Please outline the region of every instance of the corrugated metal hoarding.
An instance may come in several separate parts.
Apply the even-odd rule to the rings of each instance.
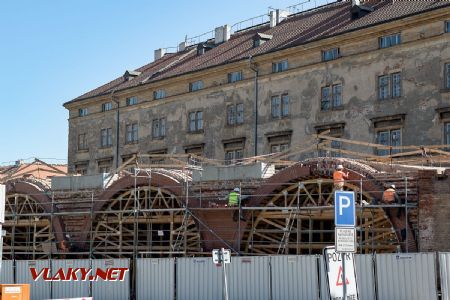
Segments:
[[[49,260],[43,260],[29,261],[23,260],[25,261],[16,261],[16,284],[30,284],[30,296],[31,300],[36,300],[51,299],[51,283],[45,281],[41,278],[36,281],[33,280],[31,275],[30,268],[34,268],[38,273],[44,268],[50,268]]]
[[[1,267],[0,282],[2,284],[13,284],[14,282],[14,278],[13,261],[11,260],[3,260],[2,263]]]
[[[434,253],[412,253],[408,254],[376,254],[376,261],[378,300],[410,300],[437,299],[436,272],[436,259]]]
[[[176,262],[177,278],[177,300],[187,300],[194,299],[199,300],[222,299],[223,293],[223,271],[222,267],[218,267],[213,263],[211,258],[178,258]],[[232,264],[236,262],[234,256],[232,259]],[[230,298],[231,299],[238,299],[236,298]]]
[[[141,258],[137,260],[136,269],[136,279],[137,299],[140,300],[174,300],[175,278],[175,259],[171,258]]]
[[[104,281],[100,279],[97,281],[92,282],[92,295],[93,299],[98,300],[126,300],[130,299],[130,272],[128,271],[123,281]],[[108,268],[130,268],[129,259],[100,259],[98,260],[92,260],[92,266],[93,270],[99,268],[104,270]]]
[[[370,253],[365,255],[355,255],[355,265],[357,276],[357,281],[359,297],[360,300],[375,300],[375,285],[374,266],[373,257]]]
[[[52,298],[70,298],[85,297],[89,297],[90,289],[90,282],[87,280],[82,280],[80,271],[75,273],[77,278],[76,279],[72,277],[72,280],[68,281],[56,281],[52,282]],[[76,260],[52,260],[51,265],[52,275],[57,277],[57,273],[61,268],[67,275],[71,267],[73,269],[78,268],[90,269],[90,261],[85,259],[78,259]]]
[[[270,257],[233,257],[230,264],[227,265],[227,269],[229,286],[229,298],[232,299],[259,300],[266,299],[270,299],[270,282],[269,273],[270,275],[269,265]]]
[[[325,268],[325,261],[323,255],[321,255],[319,259],[319,268],[320,272],[319,274],[320,284],[319,282],[320,288],[320,299],[323,300],[329,300],[330,298],[329,290],[327,280],[327,276]]]
[[[319,288],[318,284],[319,280],[318,275],[318,256],[272,256],[271,259],[272,296],[272,300],[297,299],[309,300],[307,299],[315,300],[319,298]]]
[[[439,253],[439,258],[440,272],[441,282],[442,300],[450,300],[450,253]]]

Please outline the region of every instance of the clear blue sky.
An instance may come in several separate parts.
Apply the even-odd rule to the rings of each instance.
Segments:
[[[268,7],[283,8],[301,2],[301,0],[232,0],[225,1],[189,0],[157,1],[143,0],[18,0],[0,2],[0,151],[0,165],[19,159],[26,159],[31,157],[67,159],[68,114],[62,104],[123,74],[126,69],[135,69],[153,60],[153,52],[156,48],[175,46],[187,35],[191,37],[211,30],[223,24],[232,24],[268,12]],[[308,6],[326,3],[326,0],[312,0]]]

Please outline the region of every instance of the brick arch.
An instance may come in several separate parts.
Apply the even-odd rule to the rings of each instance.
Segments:
[[[15,193],[20,194],[28,195],[30,197],[40,205],[42,206],[46,213],[52,213],[52,200],[46,193],[42,185],[38,183],[25,180],[21,181],[7,182],[6,185],[6,195]],[[52,223],[54,233],[56,240],[58,243],[65,240],[64,235],[64,225],[62,221],[59,216],[53,216]],[[58,212],[58,208],[54,207],[53,212]]]
[[[384,188],[384,184],[373,177],[372,174],[377,173],[377,170],[367,165],[349,159],[333,158],[315,158],[307,161],[303,163],[299,163],[282,170],[262,183],[260,187],[254,191],[253,196],[246,206],[260,206],[267,197],[263,195],[271,195],[280,192],[286,184],[309,179],[326,178],[332,178],[332,174],[338,164],[342,164],[349,173],[348,181],[353,181],[355,185],[359,186],[362,181],[362,189],[373,198],[377,199],[381,199]],[[386,213],[387,218],[388,218],[397,234],[399,241],[401,240],[400,233],[405,227],[403,214],[401,219],[397,219]],[[417,250],[415,237],[409,234],[407,243],[409,250],[413,251]]]

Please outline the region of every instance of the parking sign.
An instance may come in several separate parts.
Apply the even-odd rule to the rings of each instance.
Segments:
[[[355,193],[348,191],[335,191],[335,226],[344,227],[355,227],[356,223],[355,216]]]

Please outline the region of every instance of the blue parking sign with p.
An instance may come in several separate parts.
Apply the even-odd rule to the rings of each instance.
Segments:
[[[346,227],[355,227],[355,193],[347,191],[335,191],[335,226]]]

